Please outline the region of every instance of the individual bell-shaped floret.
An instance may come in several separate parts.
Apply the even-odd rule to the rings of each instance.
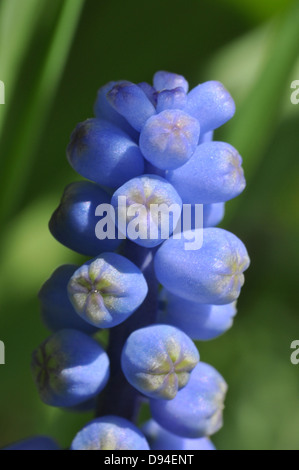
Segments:
[[[167,180],[174,186],[182,198],[184,203],[192,204],[196,203],[207,204],[224,202],[238,196],[244,189],[246,185],[242,164],[242,158],[234,147],[226,143],[213,141],[199,145],[192,157],[185,165],[173,171],[167,171],[166,176]]]
[[[194,340],[206,341],[216,338],[224,333],[232,327],[234,318],[237,312],[235,302],[223,305],[218,305],[202,304],[184,299],[173,294],[165,290],[161,294],[160,309],[158,317],[159,322],[175,326],[183,331]]]
[[[91,334],[96,333],[97,329],[79,317],[69,299],[67,291],[67,286],[71,277],[78,268],[78,266],[72,265],[63,265],[56,269],[49,279],[44,283],[38,294],[41,308],[41,315],[43,322],[48,329],[54,332],[63,329],[75,329],[83,332],[87,334]]]
[[[170,400],[174,398],[179,390],[185,386],[188,382],[191,372],[199,361],[199,354],[197,348],[189,337],[177,328],[170,326],[160,324],[143,328],[135,331],[130,335],[125,344],[122,353],[121,363],[123,372],[129,383],[142,393],[149,397]]]
[[[107,97],[107,95],[113,87],[122,83],[121,81],[112,81],[101,87],[98,91],[96,100],[94,106],[94,113],[96,118],[108,121],[114,124],[129,135],[135,141],[137,141],[138,135],[137,131],[129,124],[127,120],[116,111],[110,103]]]
[[[145,450],[150,450],[149,446],[144,436],[139,429],[126,419],[116,416],[109,415],[91,421],[77,434],[72,443],[71,450],[75,451],[84,450]]]
[[[48,405],[58,407],[72,407],[84,402],[99,394],[106,384],[109,377],[109,359],[106,353],[100,345],[93,339],[83,333],[76,330],[66,329],[55,333],[45,341],[33,352],[31,366],[33,377],[39,393],[41,400]]]
[[[145,158],[156,167],[165,170],[170,170],[175,169],[185,164],[193,154],[198,144],[200,132],[200,126],[198,120],[180,109],[167,109],[148,119],[141,131],[139,143],[141,151]]]
[[[77,125],[71,136],[71,140],[67,149],[67,155],[70,165],[82,176],[101,185],[114,188],[122,184],[128,180],[143,173],[144,167],[144,160],[138,145],[133,141],[131,137],[115,125],[110,122],[99,119],[89,119]]]
[[[183,232],[179,239],[170,238],[164,242],[155,255],[155,272],[160,283],[168,290],[174,294],[194,302],[219,305],[234,302],[239,296],[241,288],[244,283],[244,277],[243,273],[248,267],[250,262],[246,248],[240,239],[228,231],[218,228],[204,228],[203,233],[203,243],[200,249],[187,249],[191,238],[196,236],[198,231]]]
[[[181,110],[185,107],[187,100],[187,96],[183,88],[179,87],[172,90],[164,90],[157,94],[157,104],[156,109],[158,113],[168,109],[181,109]]]
[[[195,117],[199,121],[201,128],[201,133],[203,134],[209,131],[216,129],[224,124],[234,116],[235,112],[235,104],[231,96],[222,83],[215,81],[207,81],[197,86],[188,93],[187,102],[185,109],[185,111]]]
[[[174,434],[161,427],[158,423],[151,419],[145,423],[142,427],[142,431],[147,439],[152,450],[200,450],[211,451],[216,450],[213,444],[210,439],[205,437],[196,439],[190,439],[181,437]]]
[[[176,397],[170,401],[150,399],[150,406],[153,418],[158,424],[167,430],[179,436],[187,438],[198,438],[206,436],[210,436],[217,432],[222,426],[223,422],[223,416],[224,401],[227,390],[227,384],[221,375],[211,366],[201,361],[195,368],[192,373],[188,384],[183,389],[179,391]]]
[[[115,221],[120,232],[139,245],[150,248],[158,245],[170,236],[177,224],[180,218],[182,204],[181,199],[170,183],[161,177],[154,175],[145,175],[130,180],[117,190],[114,194],[111,201],[116,213]]]
[[[225,204],[221,202],[222,203],[219,203],[207,204],[203,206],[203,226],[206,227],[214,227],[218,225],[223,219],[225,214]]]
[[[105,251],[115,251],[121,242],[117,237],[115,230],[108,234],[106,238],[98,239],[95,228],[102,218],[106,218],[109,211],[109,207],[111,196],[98,185],[88,181],[81,181],[70,184],[66,187],[59,206],[53,214],[49,224],[49,227],[52,234],[60,243],[75,251],[88,256],[95,256]],[[110,227],[113,226],[113,219],[111,219]]]
[[[184,92],[188,93],[189,84],[184,77],[178,74],[166,71],[159,71],[154,74],[153,80],[153,84],[155,89],[160,92],[164,90],[172,90],[179,87],[183,88]]]
[[[119,324],[126,320],[143,302],[147,294],[148,289],[147,284],[143,275],[139,268],[126,258],[116,253],[105,253],[100,256],[88,262],[82,266],[74,273],[69,282],[68,287],[68,291],[69,297],[76,311],[85,321],[98,328],[109,328]]]
[[[139,132],[150,117],[156,113],[155,107],[154,106],[140,86],[130,82],[124,81],[123,82],[116,84],[107,95],[108,101],[114,109],[128,121],[131,126]]]
[[[157,93],[153,86],[152,86],[146,82],[142,82],[137,84],[145,94],[154,107],[156,107],[157,103]]]

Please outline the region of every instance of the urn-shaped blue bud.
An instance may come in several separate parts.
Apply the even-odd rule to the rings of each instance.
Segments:
[[[160,400],[150,400],[150,406],[153,418],[161,426],[167,430],[179,436],[187,438],[197,438],[211,435],[217,432],[222,426],[222,417],[224,405],[224,401],[227,390],[227,384],[221,375],[210,365],[200,362],[195,368],[192,373],[188,384],[180,391],[174,399],[170,401]]]
[[[202,134],[215,129],[221,126],[231,119],[235,113],[235,105],[231,96],[222,83],[215,81],[209,81],[201,84],[196,87],[189,92],[185,111],[195,117],[199,121],[201,128],[201,132]]]
[[[146,82],[140,82],[142,83],[138,83],[138,85],[145,94],[154,107],[156,107],[157,103],[157,93],[153,86],[152,86]]]
[[[41,398],[43,402],[51,406],[60,407],[72,407],[84,402],[97,395],[105,386],[109,377],[109,359],[106,353],[96,341],[83,333],[75,330],[65,329],[57,332],[49,338],[37,349],[33,352],[31,367],[34,380]]]
[[[131,137],[135,140],[137,139],[138,135],[137,131],[129,124],[127,120],[116,111],[110,103],[106,95],[111,91],[113,87],[122,83],[121,81],[116,82],[112,81],[101,87],[98,91],[96,100],[94,106],[94,113],[96,118],[111,122],[128,134]]]
[[[156,113],[155,107],[144,92],[141,87],[133,83],[124,81],[114,86],[107,96],[110,103],[116,111],[120,114],[129,122],[131,126],[139,132],[150,117]]]
[[[184,165],[176,170],[167,172],[166,177],[177,190],[181,197],[184,203],[198,203],[207,204],[224,202],[237,196],[244,190],[246,184],[242,167],[242,159],[235,148],[228,144],[223,142],[210,142],[198,146],[191,159]]]
[[[168,109],[182,109],[185,107],[187,100],[187,96],[183,88],[179,87],[172,90],[165,90],[158,93],[157,98],[157,104],[156,109],[158,113]]]
[[[177,168],[185,164],[193,154],[198,144],[200,132],[199,122],[193,117],[185,112],[178,109],[167,109],[148,119],[141,131],[139,143],[141,151],[145,158],[156,167],[164,170],[169,169],[169,170]]]
[[[170,238],[164,242],[155,255],[155,270],[157,278],[164,287],[174,294],[194,302],[220,305],[230,303],[237,299],[244,281],[243,273],[248,267],[250,262],[246,248],[239,238],[227,231],[219,228],[204,228],[203,233],[203,244],[201,248],[196,250],[189,250],[186,239],[194,236],[194,231],[183,232],[181,239]]]
[[[78,268],[78,266],[72,265],[63,265],[56,269],[49,279],[44,284],[40,290],[38,295],[41,308],[41,315],[43,322],[48,329],[54,332],[63,329],[75,329],[83,332],[87,334],[91,334],[96,333],[97,329],[79,317],[69,299],[67,291],[67,286],[71,277]]]
[[[115,253],[105,253],[100,256],[88,262],[82,266],[74,273],[69,282],[68,287],[68,291],[69,297],[77,313],[86,321],[98,328],[109,328],[121,323],[129,317],[143,302],[147,294],[148,288],[144,277],[140,270],[130,261],[124,257]]]
[[[221,203],[208,204],[204,205],[203,210],[203,226],[206,227],[214,227],[219,224],[222,220],[225,214],[225,204],[221,202]]]
[[[130,421],[116,416],[106,416],[94,420],[90,422],[77,434],[72,443],[71,450],[77,451],[82,450],[143,450],[150,450],[147,442],[144,436],[138,428],[133,425]]]
[[[105,251],[114,251],[119,245],[122,240],[118,240],[115,230],[105,238],[99,239],[96,234],[96,227],[100,220],[108,218],[109,213],[108,204],[110,204],[111,196],[96,184],[88,181],[81,181],[70,184],[66,187],[59,206],[53,214],[49,224],[49,227],[52,234],[60,243],[75,251],[88,256],[95,256]],[[101,217],[98,216],[98,207],[104,209],[100,212]],[[113,227],[113,219],[108,221],[109,225]]]
[[[154,325],[134,331],[127,340],[123,348],[121,362],[123,371],[129,383],[142,393],[149,397],[170,400],[174,398],[179,390],[187,384],[189,379],[190,373],[199,361],[199,354],[197,348],[188,336],[178,329],[171,326],[163,325]]]
[[[158,245],[171,235],[180,218],[182,205],[181,198],[171,184],[161,177],[153,175],[144,175],[127,182],[114,193],[111,202],[116,212],[116,223],[120,232],[139,245],[150,248]]]
[[[175,326],[183,331],[194,340],[198,340],[205,341],[213,339],[224,333],[232,327],[234,318],[237,312],[235,302],[223,305],[216,305],[202,304],[184,299],[164,290],[161,294],[160,309],[158,317],[159,322]]]
[[[200,450],[211,451],[216,450],[213,444],[210,439],[205,437],[196,439],[190,439],[181,437],[174,434],[161,427],[158,423],[151,419],[142,426],[142,430],[152,450]]]
[[[159,71],[155,73],[153,80],[153,84],[155,89],[160,92],[164,90],[172,90],[176,88],[181,87],[184,91],[186,94],[188,91],[189,86],[188,83],[184,77],[178,74],[173,73],[166,71]]]
[[[114,188],[122,184],[129,179],[142,174],[144,169],[144,160],[138,145],[133,141],[131,137],[115,125],[107,121],[99,119],[89,119],[84,122],[78,124],[71,136],[71,140],[67,149],[67,154],[69,162],[74,169],[82,176],[101,185]]]

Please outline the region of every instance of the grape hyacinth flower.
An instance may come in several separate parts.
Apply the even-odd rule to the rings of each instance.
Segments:
[[[55,332],[64,329],[73,329],[81,331],[87,334],[92,334],[96,332],[97,328],[82,320],[78,315],[70,301],[67,290],[68,281],[78,268],[78,266],[72,265],[63,265],[56,269],[49,279],[44,284],[40,290],[38,297],[40,302],[41,317],[44,324],[50,331]]]
[[[242,166],[242,158],[238,153],[231,145],[221,142],[211,142],[199,145],[193,155],[187,163],[176,170],[167,172],[166,177],[175,188],[181,196],[184,203],[194,204],[195,203],[208,204],[225,202],[239,195],[245,189],[245,181]],[[209,177],[213,174],[213,178]]]
[[[50,220],[49,227],[52,234],[58,241],[67,247],[79,253],[93,257],[104,251],[113,251],[118,248],[121,242],[118,238],[101,240],[96,236],[95,227],[98,221],[96,214],[96,209],[99,204],[105,205],[110,203],[111,196],[104,190],[94,183],[87,181],[73,183],[66,187],[60,204]]]
[[[149,450],[149,446],[145,438],[139,429],[127,420],[116,416],[104,416],[90,422],[77,434],[72,443],[71,450],[79,451],[80,450]]]
[[[200,250],[186,250],[184,238],[178,239],[171,238],[165,241],[157,253],[155,259],[155,272],[160,283],[171,292],[190,301],[219,305],[234,302],[239,296],[244,280],[243,272],[249,267],[249,259],[247,251],[240,239],[228,231],[218,228],[205,228],[204,232],[203,245]]]
[[[227,385],[223,378],[214,368],[207,364],[200,362],[195,368],[190,377],[189,383],[181,390],[178,393],[174,399],[170,401],[156,400],[151,399],[150,404],[152,415],[156,422],[165,429],[179,436],[186,438],[197,438],[206,436],[210,436],[219,430],[222,426],[222,414],[224,406],[224,401],[227,390]]]
[[[129,181],[118,189],[112,196],[111,203],[115,209],[118,228],[131,240],[144,247],[151,248],[158,245],[172,233],[180,218],[181,214],[182,201],[175,189],[164,179],[158,176],[148,175],[144,175],[141,177],[135,178]],[[125,203],[125,207],[119,206],[119,202],[124,198]],[[165,228],[162,222],[167,217],[167,226],[165,234]],[[169,211],[173,209],[173,218],[169,220]],[[162,212],[159,218],[158,208]],[[155,207],[158,209],[155,213]]]
[[[34,351],[31,365],[33,377],[43,402],[49,405],[57,407],[68,407],[77,405],[82,403],[97,395],[105,386],[109,377],[109,359],[106,353],[97,342],[80,331],[68,329],[64,329],[57,332],[45,341]]]
[[[177,392],[188,383],[190,374],[199,360],[199,354],[194,344],[187,335],[178,329],[171,326],[163,325],[155,325],[134,331],[127,340],[122,352],[122,369],[128,381],[138,390],[142,393],[151,398],[172,399],[176,396]]]
[[[68,286],[69,297],[77,313],[85,320],[89,323],[99,328],[109,328],[122,322],[136,310],[142,303],[147,294],[147,285],[143,275],[139,269],[131,262],[123,256],[113,253],[105,253],[95,259],[85,264],[76,271],[70,279]]]
[[[94,107],[95,116],[79,123],[73,132],[67,150],[67,158],[74,170],[89,181],[79,181],[68,186],[50,222],[50,229],[54,237],[66,247],[91,258],[78,266],[68,265],[59,267],[42,288],[39,295],[43,321],[54,333],[32,355],[32,373],[41,399],[49,405],[74,410],[94,406],[95,416],[75,437],[71,445],[71,450],[214,450],[209,437],[221,428],[227,384],[222,376],[211,366],[199,361],[199,352],[192,340],[211,340],[231,328],[249,259],[244,243],[237,236],[217,226],[223,220],[225,203],[240,194],[245,186],[241,155],[229,143],[213,141],[214,131],[234,116],[235,108],[234,101],[222,84],[216,81],[202,83],[189,91],[189,84],[183,76],[160,70],[154,76],[152,84],[113,80],[99,89]],[[109,329],[109,342],[105,350],[100,344],[98,329]],[[141,402],[153,418],[146,425],[139,412]],[[198,237],[201,243],[189,245],[185,242]],[[196,217],[201,206],[203,219]],[[159,206],[160,212],[152,212],[153,207]]]
[[[210,439],[206,437],[202,438],[194,439],[183,438],[172,433],[161,427],[158,423],[152,419],[145,423],[142,428],[142,431],[150,444],[151,450],[202,450],[209,451],[216,450],[213,444]]]
[[[236,302],[222,305],[218,305],[202,304],[184,299],[169,292],[164,289],[161,294],[160,307],[158,317],[159,322],[174,326],[181,329],[191,338],[195,340],[205,341],[213,339],[223,334],[232,327],[234,318],[237,312],[236,306]]]

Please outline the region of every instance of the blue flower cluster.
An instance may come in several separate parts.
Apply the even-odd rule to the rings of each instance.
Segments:
[[[66,188],[59,206],[52,216],[49,226],[54,237],[68,248],[93,258],[81,266],[65,265],[57,269],[41,289],[39,296],[43,321],[53,334],[32,354],[32,373],[40,396],[44,403],[52,406],[82,409],[93,405],[96,409],[96,418],[79,431],[71,445],[71,450],[177,449],[214,450],[209,438],[222,427],[222,413],[227,387],[225,380],[213,367],[200,361],[199,352],[192,340],[211,340],[231,328],[249,259],[244,244],[232,233],[216,227],[224,215],[224,203],[242,192],[245,186],[241,157],[230,144],[213,141],[213,131],[234,116],[235,106],[230,95],[220,82],[212,81],[201,84],[190,91],[185,77],[161,70],[154,75],[153,86],[146,83],[135,84],[127,81],[110,82],[99,90],[94,109],[95,117],[78,124],[72,135],[66,152],[70,165],[86,180],[73,183]],[[191,226],[186,228],[184,205],[190,205],[190,214],[198,204],[203,206],[203,228],[197,226],[196,217],[192,216]],[[141,401],[149,403],[152,419],[138,429],[138,409]],[[197,249],[186,249],[186,243],[198,230],[202,230],[202,246]],[[109,328],[109,346],[105,351],[97,339],[97,331]],[[184,225],[179,237],[174,234],[179,221]],[[153,206],[163,207],[157,217],[151,210]]]

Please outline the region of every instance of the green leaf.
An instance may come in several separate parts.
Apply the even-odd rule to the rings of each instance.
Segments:
[[[3,177],[1,182],[0,191],[0,220],[5,219],[16,206],[21,197],[33,163],[36,156],[36,151],[39,143],[63,72],[80,16],[84,0],[64,0],[63,5],[58,22],[51,41],[49,50],[35,88],[33,98],[30,107],[27,112],[26,119],[22,124],[21,128],[15,131],[16,138],[10,153],[10,158],[6,159],[6,163],[2,173]]]

